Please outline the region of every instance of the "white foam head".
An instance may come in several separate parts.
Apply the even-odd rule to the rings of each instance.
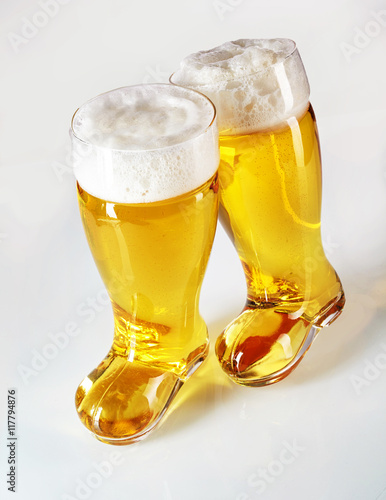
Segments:
[[[206,97],[192,90],[168,84],[151,84],[119,88],[96,97],[79,108],[73,117],[71,133],[72,139],[74,171],[80,186],[92,195],[112,202],[129,203],[148,203],[171,198],[191,191],[203,184],[214,175],[219,165],[218,135],[214,105]]]
[[[197,52],[186,57],[181,63],[180,68],[170,77],[173,83],[198,90],[208,96],[217,107],[219,131],[222,135],[245,133],[253,131],[275,128],[286,121],[290,116],[299,115],[307,108],[309,97],[309,85],[302,61],[293,41],[288,39],[243,39],[226,43],[210,50]]]

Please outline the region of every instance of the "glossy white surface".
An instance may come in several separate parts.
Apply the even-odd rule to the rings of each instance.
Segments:
[[[386,222],[385,67],[386,26],[372,15],[386,9],[380,0],[308,2],[304,0],[265,2],[242,1],[138,2],[87,0],[66,3],[16,54],[8,38],[9,32],[21,33],[22,17],[32,18],[41,7],[25,0],[0,4],[2,70],[0,116],[0,304],[1,310],[0,497],[27,500],[79,499],[108,500],[127,498],[138,500],[241,500],[270,499],[386,500]],[[78,382],[105,356],[112,339],[112,313],[103,301],[102,284],[91,257],[78,214],[74,181],[68,166],[68,130],[72,112],[87,99],[106,90],[143,81],[165,80],[186,54],[236,38],[286,36],[296,40],[310,80],[311,96],[319,126],[324,167],[323,230],[326,252],[342,279],[348,299],[342,318],[321,333],[298,368],[284,381],[266,388],[239,388],[224,376],[213,354],[181,391],[174,409],[160,429],[143,442],[126,447],[114,447],[98,442],[81,426],[72,403]],[[201,297],[201,311],[209,327],[212,341],[243,306],[245,289],[241,267],[231,244],[219,226]],[[7,493],[6,392],[10,387],[17,387],[17,494]],[[53,336],[75,327],[81,331],[59,350],[49,349]],[[374,34],[349,56],[347,44],[360,43],[358,32],[365,29]],[[46,357],[32,375],[20,375],[42,353]]]

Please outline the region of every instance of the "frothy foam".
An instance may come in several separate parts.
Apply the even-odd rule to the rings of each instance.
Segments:
[[[181,63],[180,67],[172,76],[171,81],[176,84],[196,89],[208,96],[216,105],[218,116],[218,126],[222,134],[236,134],[274,128],[286,121],[290,116],[299,115],[306,109],[309,97],[309,85],[302,61],[293,41],[286,39],[243,39],[226,43],[210,50],[197,52],[186,57]]]
[[[94,196],[110,201],[124,203],[148,203],[175,197],[197,188],[213,176],[219,165],[218,134],[213,105],[207,98],[192,90],[167,84],[155,84],[125,87],[103,94],[87,102],[75,113],[72,124],[73,159],[75,175],[81,187]]]

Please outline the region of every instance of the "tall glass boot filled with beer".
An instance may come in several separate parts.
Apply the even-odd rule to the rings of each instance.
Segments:
[[[294,42],[286,39],[267,40],[240,40],[188,56],[170,80],[174,83],[196,89],[210,97],[217,107],[220,136],[220,219],[236,248],[245,273],[248,295],[244,310],[223,332],[217,340],[216,353],[223,369],[234,381],[244,385],[259,386],[279,381],[288,375],[298,364],[322,327],[328,326],[338,317],[344,305],[344,293],[339,278],[325,256],[322,245],[320,227],[321,201],[321,169],[318,136],[314,113],[309,100],[309,86],[302,62]]]
[[[200,366],[208,352],[207,328],[198,310],[199,293],[214,238],[218,208],[217,192],[218,188],[217,171],[219,162],[218,137],[214,106],[206,97],[194,91],[167,84],[155,84],[121,88],[101,95],[83,105],[73,116],[71,133],[80,212],[87,239],[96,264],[111,299],[115,323],[114,340],[106,358],[83,380],[76,393],[76,407],[82,423],[100,440],[112,444],[127,444],[143,438],[158,424],[186,379]]]

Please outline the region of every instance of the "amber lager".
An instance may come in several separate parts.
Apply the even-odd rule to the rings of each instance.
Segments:
[[[83,105],[74,116],[72,126],[74,160],[81,217],[91,252],[111,299],[114,315],[115,328],[113,344],[106,358],[79,386],[76,396],[76,405],[81,421],[100,439],[108,443],[125,444],[141,439],[158,423],[186,378],[202,363],[208,352],[207,328],[198,310],[199,294],[215,232],[217,216],[217,196],[218,140],[214,107],[208,99],[196,92],[166,84],[127,87],[104,94]]]
[[[242,263],[247,283],[248,295],[244,310],[224,331],[217,340],[216,351],[223,368],[236,382],[247,385],[263,385],[278,381],[288,375],[302,358],[321,327],[329,325],[340,313],[344,304],[344,293],[339,279],[323,252],[320,229],[321,201],[321,171],[318,135],[314,114],[309,99],[309,86],[302,62],[294,42],[284,39],[269,40],[240,40],[188,56],[181,64],[180,68],[171,78],[172,82],[199,90],[209,96],[217,107],[220,136],[220,218],[235,246]]]

